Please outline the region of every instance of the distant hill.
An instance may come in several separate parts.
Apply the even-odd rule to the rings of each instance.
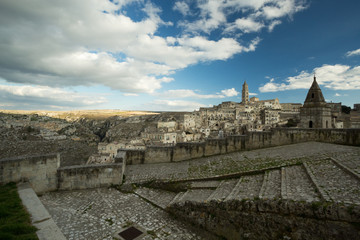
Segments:
[[[155,112],[145,111],[137,111],[115,110],[83,110],[61,111],[56,111],[34,110],[0,110],[0,112],[8,114],[22,114],[26,115],[33,114],[37,114],[42,116],[46,116],[50,117],[55,118],[65,119],[69,121],[74,121],[83,118],[98,120],[105,119],[114,116],[128,117],[142,115],[155,115],[160,113]]]

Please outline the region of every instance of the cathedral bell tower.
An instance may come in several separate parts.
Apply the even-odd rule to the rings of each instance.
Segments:
[[[245,81],[242,87],[242,104],[248,104],[249,102],[249,93],[248,86],[246,82],[247,81]]]

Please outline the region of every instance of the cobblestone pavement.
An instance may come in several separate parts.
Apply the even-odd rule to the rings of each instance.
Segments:
[[[225,180],[221,181],[221,182],[216,190],[211,194],[207,200],[209,201],[213,200],[222,201],[231,193],[233,189],[236,185],[238,183],[238,179],[231,179],[229,180]]]
[[[235,187],[234,187],[232,191],[226,199],[226,200],[237,199],[253,199],[259,196],[260,191],[263,181],[263,174],[256,174],[258,175],[245,176],[241,177]]]
[[[163,209],[176,202],[183,201],[196,201],[200,202],[212,200],[223,201],[227,199],[281,198],[298,201],[320,201],[320,194],[326,193],[330,200],[349,202],[355,204],[360,204],[360,179],[337,165],[330,157],[352,169],[357,169],[360,165],[360,148],[340,145],[312,142],[222,155],[175,163],[136,165],[127,166],[126,175],[126,183],[142,182],[156,179],[161,180],[188,180],[222,175],[232,173],[248,173],[254,170],[261,170],[248,175],[244,174],[240,177],[222,180],[198,181],[190,181],[186,192],[175,193],[156,189],[139,188],[135,190],[135,194],[124,194],[113,188],[64,192],[56,192],[48,193],[39,197],[66,237],[71,240],[92,239],[112,239],[112,235],[127,225],[134,224],[146,230],[148,234],[142,239],[215,239],[209,233],[195,229],[171,217]]]
[[[342,156],[350,153],[358,157],[360,156],[360,151],[358,147],[315,142],[302,143],[249,151],[236,152],[228,154],[208,157],[175,163],[162,163],[141,165],[127,165],[125,174],[127,183],[135,183],[144,182],[152,180],[178,180],[204,178],[228,174],[245,172],[255,170],[279,167],[297,163],[300,161],[309,160],[323,159],[329,156]]]
[[[210,180],[208,185],[204,180],[199,184],[204,189],[193,189],[194,184],[188,185],[187,191],[178,193],[172,200],[169,199],[175,195],[171,193],[171,197],[165,198],[164,194],[170,194],[164,191],[156,189],[142,190],[139,194],[144,198],[157,204],[162,204],[163,200],[155,199],[153,191],[161,191],[161,199],[166,199],[167,206],[176,203],[187,201],[202,202],[214,200],[219,201],[226,201],[236,199],[254,199],[258,198],[265,199],[277,199],[281,198],[287,200],[313,202],[324,201],[332,201],[360,205],[360,179],[337,165],[329,158],[312,160],[305,163],[268,170],[263,173],[257,173],[236,178],[216,181]]]
[[[319,185],[318,187],[322,189],[331,199],[337,202],[341,202],[350,203],[360,204],[360,179],[356,178],[352,175],[338,166],[333,161],[329,159],[308,162],[308,165],[314,176],[316,180]]]
[[[135,224],[146,230],[148,234],[143,239],[182,239],[186,240],[191,239],[214,239],[214,237],[208,233],[191,227],[173,218],[164,211],[156,207],[134,194],[125,194],[111,188],[107,189],[102,189],[73,191],[69,192],[56,192],[48,193],[40,197],[41,200],[55,221],[66,237],[70,240],[76,240],[87,239],[85,240],[113,239],[112,235],[126,225]]]
[[[279,170],[269,170],[271,171],[266,171],[264,175],[264,181],[260,191],[259,198],[264,199],[269,199],[280,198],[281,194],[281,171]]]
[[[349,152],[343,153],[331,154],[330,156],[332,157],[346,166],[351,169],[356,173],[360,175],[360,150],[358,151]]]
[[[315,187],[310,180],[306,172],[302,166],[292,166],[288,167],[282,168],[283,176],[286,179],[282,179],[285,183],[281,193],[283,199],[290,199],[300,201],[320,201],[320,196]]]
[[[163,191],[158,189],[148,188],[141,187],[136,189],[135,188],[135,193],[141,196],[147,196],[147,199],[152,202],[155,203],[156,203],[156,205],[163,209],[165,209],[168,204],[172,201],[177,194],[177,193],[167,191]]]
[[[210,195],[211,195],[214,190],[206,189],[190,189],[184,193],[181,197],[181,198],[176,201],[179,202],[192,201],[201,202],[206,201]]]

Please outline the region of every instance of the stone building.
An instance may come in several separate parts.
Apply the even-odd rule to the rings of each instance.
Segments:
[[[353,107],[354,111],[360,111],[360,104],[358,103],[356,104],[354,104],[354,109]]]
[[[300,111],[300,107],[301,109],[302,105],[301,103],[280,103],[281,107],[281,110],[284,112],[297,112],[299,113]]]
[[[300,127],[305,128],[332,128],[331,108],[326,104],[324,97],[320,88],[316,80],[315,75],[312,85],[309,90],[303,106],[300,109]]]
[[[280,119],[280,111],[277,109],[263,109],[261,112],[261,118],[262,124],[266,126],[267,127],[272,127],[279,123]]]

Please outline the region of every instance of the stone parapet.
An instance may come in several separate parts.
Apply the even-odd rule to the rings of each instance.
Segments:
[[[122,183],[123,173],[124,169],[122,163],[115,163],[111,164],[104,164],[84,165],[65,167],[57,169],[58,183],[58,190],[65,190],[86,189],[104,187],[108,187],[112,185],[117,185]]]
[[[28,156],[5,159],[0,159],[0,183],[17,182],[29,182],[32,187],[36,193],[41,193],[49,191],[57,190],[57,177],[56,173],[60,165],[60,154],[47,154],[49,155],[33,156]]]
[[[60,168],[60,154],[49,154],[40,156],[20,157],[0,160],[0,183],[5,184],[9,182],[28,182],[37,194],[41,194],[45,192],[60,190],[87,189],[88,188],[107,187],[113,185],[121,184],[125,169],[125,163],[102,164],[86,165],[81,165],[65,167]]]
[[[275,128],[270,131],[254,132],[248,132],[247,135],[239,135],[229,136],[225,138],[209,139],[203,142],[185,143],[178,143],[174,146],[166,147],[157,147],[151,146],[146,148],[146,150],[119,150],[124,151],[123,155],[127,164],[137,164],[175,162],[216,155],[229,153],[237,151],[250,150],[291,144],[312,141],[341,144],[347,145],[360,146],[360,129],[310,129],[288,128]]]

